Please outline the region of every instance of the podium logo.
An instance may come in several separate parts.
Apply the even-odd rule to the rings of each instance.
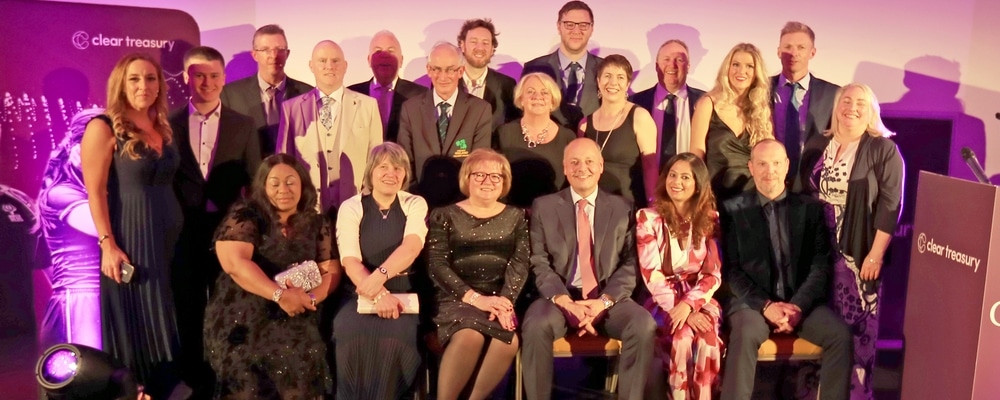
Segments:
[[[90,38],[89,34],[83,31],[78,31],[73,34],[71,39],[73,44],[77,49],[84,50],[88,48],[90,44],[89,40]]]
[[[990,311],[990,319],[991,323],[998,327],[1000,327],[1000,321],[998,321],[998,308],[1000,308],[1000,301],[994,303],[991,308]]]
[[[966,253],[960,252],[946,244],[941,244],[935,243],[934,238],[928,238],[924,233],[920,233],[917,238],[917,248],[919,253],[929,252],[933,254],[966,266],[974,268],[974,272],[978,272],[978,268],[981,263],[981,259]]]

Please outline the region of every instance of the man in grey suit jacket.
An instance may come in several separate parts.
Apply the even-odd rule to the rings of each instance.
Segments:
[[[588,53],[587,48],[594,26],[593,12],[585,2],[575,0],[566,3],[558,13],[557,26],[560,36],[560,46],[556,52],[531,60],[524,65],[522,76],[534,72],[541,72],[550,75],[563,91],[562,101],[558,110],[554,112],[553,116],[559,124],[577,132],[579,123],[582,118],[595,112],[600,104],[597,87],[597,68],[602,58]]]
[[[264,25],[254,33],[251,53],[258,66],[258,71],[255,75],[226,84],[221,95],[222,103],[231,109],[252,119],[261,144],[263,156],[274,154],[276,147],[277,126],[282,102],[300,95],[311,90],[312,86],[285,76],[284,68],[285,63],[290,53],[284,31],[277,25]]]
[[[382,125],[377,103],[373,98],[343,87],[343,79],[348,66],[340,46],[333,41],[325,40],[315,45],[309,65],[316,78],[317,88],[283,103],[278,135],[278,151],[295,156],[305,165],[318,192],[321,212],[329,213],[342,202],[360,192],[363,180],[363,175],[371,149],[382,143]]]
[[[398,72],[403,62],[403,55],[399,41],[392,32],[384,30],[376,33],[370,42],[368,59],[369,65],[373,73],[373,78],[367,81],[348,86],[349,89],[359,93],[366,94],[378,101],[385,141],[398,142],[399,122],[402,104],[407,100],[427,92],[427,88],[398,76]]]
[[[635,221],[631,203],[624,198],[599,190],[597,184],[603,169],[603,160],[599,147],[591,139],[579,138],[565,148],[563,164],[570,188],[536,199],[533,205],[530,224],[532,253],[531,264],[540,297],[528,307],[522,327],[522,344],[525,384],[528,400],[550,399],[553,376],[553,341],[566,335],[601,335],[623,340],[619,365],[619,399],[641,399],[653,352],[655,322],[647,311],[630,298],[636,285],[637,255],[635,240]]]
[[[696,104],[705,91],[687,86],[686,80],[690,65],[687,44],[680,40],[672,39],[663,43],[659,49],[656,58],[656,67],[658,82],[652,87],[631,96],[631,101],[650,112],[657,127],[658,159],[659,170],[673,155],[690,151],[691,121]]]
[[[491,148],[492,112],[489,103],[457,89],[464,69],[464,60],[458,47],[449,43],[442,42],[434,46],[428,58],[427,71],[433,82],[433,88],[426,93],[404,102],[401,115],[399,143],[407,152],[411,160],[415,177],[412,184],[417,185],[423,177],[425,165],[431,157],[440,156],[463,160],[476,148]],[[457,180],[453,183],[457,188]]]
[[[488,67],[498,45],[496,29],[490,19],[472,19],[466,21],[461,28],[458,38],[458,44],[462,51],[466,62],[465,71],[459,84],[461,89],[476,97],[486,100],[491,105],[493,112],[493,121],[492,128],[494,132],[502,125],[520,117],[520,110],[514,106],[514,89],[517,82],[512,78]],[[492,142],[497,143],[495,136]]]
[[[785,145],[790,161],[789,178],[793,177],[798,168],[802,149],[807,140],[829,129],[836,93],[840,86],[815,77],[809,71],[809,61],[815,56],[816,50],[814,45],[815,35],[811,28],[801,22],[789,21],[782,29],[777,53],[782,62],[782,74],[771,77],[773,122],[775,138]]]

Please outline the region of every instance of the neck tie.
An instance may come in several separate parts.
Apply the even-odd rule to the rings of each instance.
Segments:
[[[767,222],[772,251],[774,256],[775,276],[776,285],[775,290],[777,295],[782,301],[787,300],[786,293],[786,286],[784,277],[786,268],[788,267],[788,256],[784,250],[786,241],[781,234],[780,217],[775,200],[764,205],[763,209]]]
[[[796,95],[797,89],[801,88],[799,83],[789,83],[785,84],[790,87],[790,96],[786,112],[785,131],[785,138],[784,142],[789,159],[789,166],[788,175],[793,176],[797,173],[798,163],[802,148],[801,139],[802,134],[801,130],[799,109],[801,104]]]
[[[663,114],[663,120],[661,132],[660,149],[660,159],[659,166],[662,167],[676,152],[677,143],[676,138],[676,114],[676,102],[677,96],[674,94],[668,94],[666,98],[667,102]]]
[[[331,130],[333,126],[332,111],[332,98],[328,96],[324,96],[321,98],[322,102],[322,106],[320,110],[320,122],[323,127],[327,130]]]
[[[570,104],[576,105],[580,84],[577,74],[581,67],[579,63],[575,62],[571,62],[569,65],[569,71],[567,79],[566,90],[563,97]]]
[[[276,140],[280,114],[280,110],[279,106],[281,93],[276,87],[271,86],[266,89],[267,99],[265,106],[265,115],[268,132],[272,142]]]
[[[388,123],[391,111],[391,87],[387,86],[378,86],[376,90],[378,94],[378,105],[383,128],[383,134],[384,136],[388,128]]]
[[[445,143],[448,130],[449,118],[448,111],[451,105],[443,101],[438,104],[439,111],[439,115],[437,121],[437,126],[439,138],[443,150],[446,146]]]
[[[592,238],[590,222],[587,214],[586,207],[589,203],[586,199],[580,199],[577,204],[578,267],[581,274],[583,298],[588,299],[597,297],[597,280],[592,251]]]

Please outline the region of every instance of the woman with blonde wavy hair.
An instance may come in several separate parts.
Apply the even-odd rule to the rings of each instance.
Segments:
[[[715,87],[698,101],[692,118],[691,151],[706,161],[713,190],[719,203],[744,191],[753,188],[754,184],[749,172],[748,164],[752,147],[763,139],[773,138],[773,130],[769,96],[770,85],[760,51],[753,44],[739,43],[730,50],[718,72]]]
[[[179,156],[167,118],[167,89],[161,67],[155,59],[145,54],[129,54],[117,62],[108,80],[107,111],[88,122],[81,144],[83,178],[101,252],[101,278],[100,285],[103,349],[124,363],[154,398],[167,397],[179,382],[173,361],[178,357],[178,340],[169,275],[169,267],[183,218],[172,188],[174,174],[179,165]]]

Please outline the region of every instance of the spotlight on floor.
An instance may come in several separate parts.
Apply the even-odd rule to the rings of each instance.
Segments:
[[[50,399],[113,399],[126,398],[133,399],[137,397],[137,387],[131,373],[121,362],[110,355],[94,348],[77,344],[60,344],[51,347],[43,353],[36,366],[36,378]]]

